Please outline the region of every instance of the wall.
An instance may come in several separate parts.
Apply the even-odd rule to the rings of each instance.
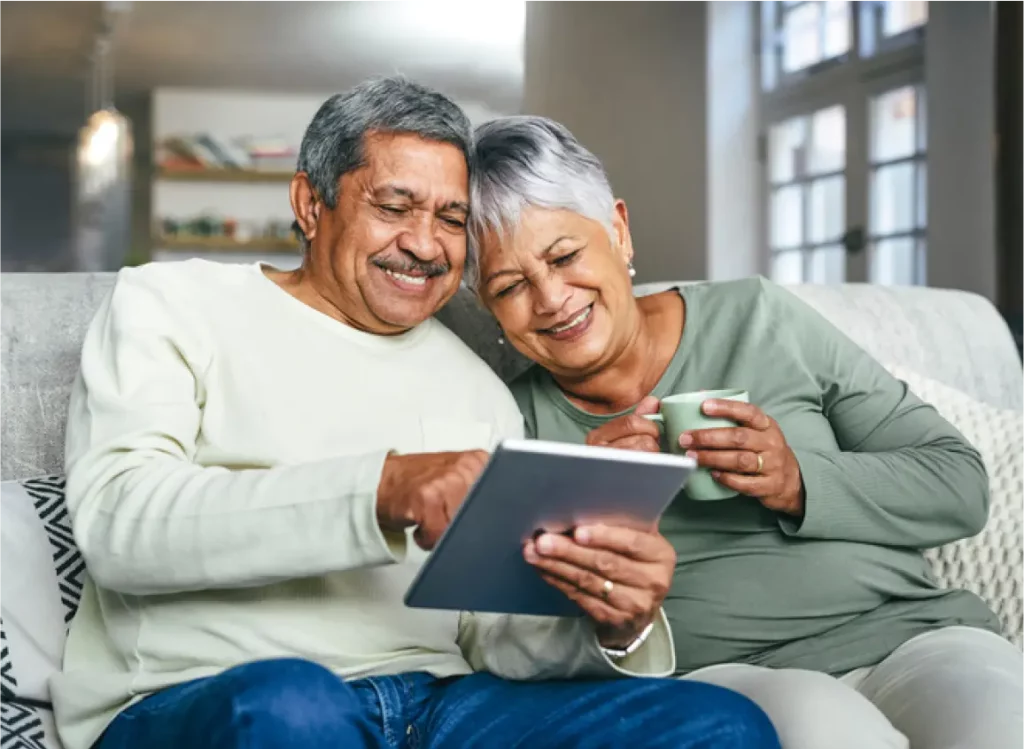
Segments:
[[[3,3],[0,13],[4,24],[3,84],[0,88],[0,153],[0,227],[0,272],[65,272],[74,269],[73,179],[78,130],[86,121],[85,55],[76,55],[89,35],[88,24],[96,21],[100,3],[81,3],[77,6],[34,6]],[[60,66],[56,59],[68,60],[61,69],[67,74],[58,80],[40,73],[38,64],[11,62],[17,56]],[[54,28],[59,25],[67,33],[61,34]]]
[[[999,2],[996,6],[996,44],[997,138],[997,224],[998,272],[1000,287],[997,300],[1001,309],[1007,314],[1015,317],[1019,326],[1024,306],[1022,295],[1022,282],[1024,251],[1024,237],[1022,233],[1021,207],[1024,203],[1021,166],[1024,155],[1022,151],[1022,93],[1024,86],[1022,55],[1022,29],[1024,25],[1024,6],[1017,2]]]
[[[76,138],[69,134],[5,132],[0,143],[0,182],[3,186],[3,198],[0,202],[0,268],[3,272],[64,271],[72,268],[72,165]]]
[[[152,126],[152,96],[149,92],[120,98],[117,108],[130,120],[133,140],[133,164],[131,190],[131,241],[126,264],[136,265],[149,258],[151,239],[151,207],[153,164],[153,154],[151,130]]]
[[[952,2],[930,3],[925,52],[925,74],[927,87],[928,155],[928,286],[970,290],[995,301],[997,284],[995,228],[995,122],[994,42],[992,3]]]
[[[760,266],[761,228],[760,181],[763,177],[757,151],[760,88],[758,83],[756,58],[752,52],[757,46],[755,15],[750,3],[743,0],[730,0],[707,3],[707,97],[707,189],[708,193],[707,246],[708,279],[723,280],[748,277],[763,271]]]
[[[525,40],[524,112],[548,116],[563,123],[604,162],[616,194],[628,203],[636,251],[637,282],[665,279],[703,279],[708,273],[706,214],[707,207],[705,94],[706,84],[705,3],[528,3]]]

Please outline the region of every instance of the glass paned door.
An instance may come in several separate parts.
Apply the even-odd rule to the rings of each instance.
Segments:
[[[925,100],[923,86],[905,86],[881,93],[870,100],[869,152],[869,183],[868,280],[873,283],[892,285],[922,285],[926,283],[926,186],[927,182]]]
[[[784,121],[771,128],[768,139],[769,201],[769,246],[771,253],[771,277],[781,283],[841,283],[845,278],[846,254],[841,240],[846,231],[845,201],[846,179],[846,123],[844,107],[837,105]]]

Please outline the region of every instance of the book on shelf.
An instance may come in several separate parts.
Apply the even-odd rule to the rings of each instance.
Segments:
[[[158,165],[164,169],[177,171],[224,170],[283,171],[294,169],[296,161],[296,150],[280,139],[224,138],[205,133],[189,135],[178,135],[165,138],[158,146]]]

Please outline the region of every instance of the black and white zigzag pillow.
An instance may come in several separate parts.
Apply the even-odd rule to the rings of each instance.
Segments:
[[[37,707],[5,700],[0,705],[0,748],[5,749],[54,749],[58,744],[51,714],[46,710]]]
[[[39,519],[42,523],[52,550],[53,564],[57,576],[61,602],[64,608],[64,622],[69,623],[76,612],[81,599],[85,572],[85,561],[75,545],[65,498],[65,478],[61,476],[49,476],[23,481],[22,485],[33,500],[33,505]]]
[[[59,670],[68,626],[78,606],[84,581],[85,564],[74,543],[64,496],[64,479],[60,476],[48,476],[24,481],[0,482],[0,571],[3,596],[0,600],[4,653],[1,675],[4,699],[4,735],[0,749],[8,749],[7,737],[15,722],[26,727],[32,706],[49,704],[48,679]],[[32,732],[27,728],[16,735],[26,740]],[[9,695],[21,701],[20,705],[8,702]]]

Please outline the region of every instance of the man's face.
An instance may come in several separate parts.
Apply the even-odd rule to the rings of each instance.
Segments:
[[[429,141],[410,134],[368,134],[364,142],[365,166],[345,174],[340,182],[339,199],[335,210],[320,204],[307,264],[317,286],[331,291],[326,295],[347,323],[367,332],[388,335],[404,332],[429,318],[455,294],[461,281],[467,251],[465,226],[468,209],[468,169],[462,152],[453,145]]]

